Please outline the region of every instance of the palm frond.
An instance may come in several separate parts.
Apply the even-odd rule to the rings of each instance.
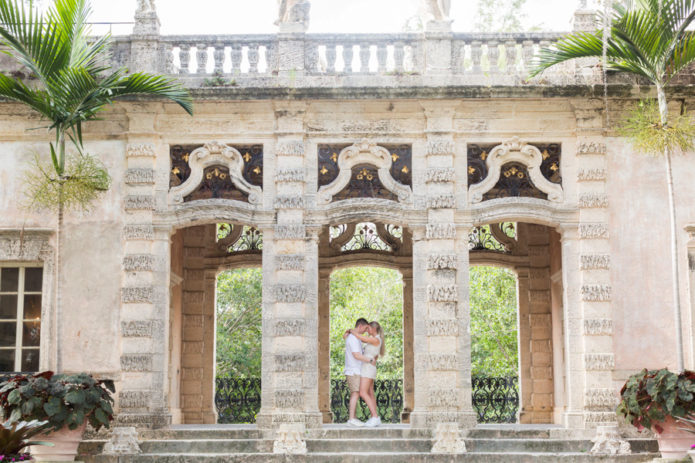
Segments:
[[[667,83],[680,72],[695,61],[695,32],[688,31],[677,43],[667,61],[665,82]]]
[[[114,99],[130,95],[143,94],[163,97],[169,99],[178,104],[189,114],[193,115],[192,99],[188,91],[184,89],[181,85],[174,80],[168,77],[143,73],[136,73],[123,78],[119,81],[117,86],[111,88],[111,98]]]
[[[54,114],[50,99],[46,91],[29,89],[21,80],[12,78],[0,73],[0,96],[25,104],[47,118],[52,118]]]

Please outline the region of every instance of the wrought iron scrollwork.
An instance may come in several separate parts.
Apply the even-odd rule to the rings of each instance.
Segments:
[[[380,380],[376,379],[374,385],[374,389],[378,413],[383,423],[400,423],[400,418],[403,407],[403,387],[401,379],[385,380]],[[334,423],[342,423],[347,422],[350,393],[345,380],[341,379],[333,379],[331,382],[331,409]],[[359,401],[356,411],[356,417],[364,422],[371,416],[367,406],[363,401]]]
[[[239,423],[255,423],[261,404],[261,378],[216,378],[216,385],[215,404],[218,415],[218,423],[226,424]]]
[[[402,227],[390,224],[385,225],[366,222],[355,224],[344,224],[330,227],[330,243],[331,247],[342,252],[365,251],[393,252],[401,247],[403,241],[402,234]]]
[[[502,168],[500,178],[495,186],[483,196],[483,200],[486,200],[509,197],[528,197],[542,199],[547,199],[548,195],[537,188],[531,181],[527,167],[519,163],[506,163]]]
[[[517,420],[517,414],[519,406],[519,390],[517,377],[500,377],[472,376],[472,402],[478,416],[478,422],[483,423],[515,423]]]
[[[262,187],[263,185],[263,145],[229,145],[239,151],[244,162],[242,173],[243,177],[252,185]],[[171,147],[170,152],[171,171],[170,172],[170,188],[183,184],[189,178],[191,171],[188,161],[191,153],[204,145],[197,144],[195,145],[175,145]]]
[[[263,248],[263,235],[261,231],[253,227],[228,224],[224,223],[217,226],[217,245],[220,250],[229,254],[236,253],[260,253]]]
[[[241,201],[247,201],[248,195],[235,187],[230,178],[229,169],[223,166],[212,166],[205,169],[203,173],[203,180],[196,190],[184,198],[184,202],[203,199],[218,199],[216,198],[231,199]]]
[[[351,179],[344,189],[337,193],[333,198],[335,200],[342,200],[354,198],[377,198],[397,201],[398,197],[384,186],[378,175],[378,171],[374,166],[367,165],[353,167]]]
[[[485,225],[473,228],[469,234],[469,251],[488,251],[506,253],[510,253],[513,249],[515,245],[516,229],[516,224],[513,222],[506,222],[499,224]]]

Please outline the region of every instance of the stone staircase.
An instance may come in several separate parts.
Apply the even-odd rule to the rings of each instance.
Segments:
[[[140,434],[142,454],[135,456],[100,456],[105,440],[88,440],[82,442],[78,459],[86,463],[264,463],[287,462],[328,463],[391,463],[418,462],[543,463],[618,462],[633,463],[650,461],[659,456],[656,441],[651,439],[629,439],[634,454],[626,456],[595,456],[588,454],[592,445],[588,436],[572,438],[565,430],[548,426],[482,425],[470,431],[465,439],[468,453],[456,456],[431,454],[431,431],[422,429],[412,429],[406,425],[386,425],[376,429],[350,428],[340,425],[328,425],[320,429],[310,430],[306,434],[307,455],[273,455],[273,441],[252,426],[181,426],[166,430],[147,431]]]

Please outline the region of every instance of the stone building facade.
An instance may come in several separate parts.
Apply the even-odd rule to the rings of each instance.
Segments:
[[[22,203],[24,170],[31,152],[46,155],[47,135],[34,129],[40,120],[21,106],[5,101],[0,103],[0,272],[29,282],[30,268],[43,268],[40,290],[0,289],[0,297],[41,296],[38,361],[21,344],[6,357],[5,369],[84,371],[116,381],[119,424],[148,427],[214,422],[214,279],[221,269],[260,265],[263,275],[262,407],[256,423],[267,430],[288,422],[314,428],[331,419],[328,398],[328,277],[334,269],[351,265],[381,265],[398,269],[404,277],[405,419],[415,428],[453,422],[466,429],[477,423],[472,407],[468,290],[470,265],[498,265],[513,269],[519,278],[519,319],[521,423],[556,423],[575,430],[614,422],[617,391],[628,375],[641,368],[676,367],[675,330],[683,332],[686,367],[695,368],[695,182],[691,154],[676,158],[674,169],[683,326],[676,327],[672,312],[665,171],[661,159],[636,155],[614,127],[625,107],[650,90],[622,77],[608,83],[605,100],[601,77],[590,65],[570,64],[531,82],[524,81],[533,50],[557,38],[554,34],[452,34],[446,21],[429,23],[424,34],[314,36],[291,24],[273,36],[160,36],[155,12],[141,13],[135,35],[114,39],[115,63],[140,69],[178,74],[195,96],[195,117],[189,117],[171,103],[142,99],[120,103],[84,130],[87,149],[104,160],[114,184],[87,212],[68,212],[59,244],[54,215],[29,211]],[[341,247],[361,222],[374,224],[389,250],[365,255],[344,253]],[[471,238],[487,225],[503,247],[493,253],[471,247]],[[262,234],[263,248],[227,252],[249,230]],[[216,224],[232,224],[227,242],[217,237]],[[692,91],[682,86],[673,101],[692,102]],[[213,72],[222,73],[232,83],[205,84]],[[592,12],[578,11],[575,25],[583,28]],[[513,238],[499,227],[505,223],[517,223]]]

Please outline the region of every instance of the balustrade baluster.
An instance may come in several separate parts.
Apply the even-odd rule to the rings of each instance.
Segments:
[[[186,44],[182,44],[179,48],[180,48],[180,74],[189,74],[190,54],[190,46]]]
[[[377,49],[378,73],[382,73],[386,72],[387,68],[387,45],[384,43],[379,43]]]
[[[482,66],[481,62],[482,58],[482,41],[471,41],[471,57],[473,65],[472,66],[472,74],[482,74]]]
[[[517,59],[518,53],[517,48],[517,44],[515,40],[509,40],[504,44],[507,67],[506,69],[508,74],[513,75],[517,75],[517,68],[518,70]]]
[[[248,44],[249,73],[254,74],[258,74],[259,50],[259,44]]]
[[[224,59],[225,45],[222,43],[218,43],[214,45],[213,53],[214,65],[214,73],[219,74],[223,74],[224,63]]]
[[[208,48],[206,44],[196,44],[196,74],[203,74],[207,73]]]
[[[405,57],[404,48],[404,43],[395,43],[394,46],[394,68],[395,72],[400,73],[404,71],[404,55]]]
[[[452,69],[455,74],[461,74],[465,73],[465,42],[461,40],[456,40],[458,41],[453,42],[453,58]]]
[[[174,47],[171,47],[166,49],[165,60],[165,70],[164,72],[169,74],[173,74],[177,71],[175,71],[174,60]]]
[[[343,47],[342,52],[344,63],[344,68],[343,73],[353,73],[352,63],[354,55],[353,50],[353,44],[344,44]]]
[[[307,42],[305,48],[305,62],[306,68],[308,72],[316,72],[320,71],[319,66],[319,51],[318,44],[311,42]]]
[[[360,62],[360,73],[369,73],[370,69],[371,47],[369,43],[362,43],[358,46],[360,46],[359,56]]]
[[[326,69],[327,73],[331,74],[335,73],[336,63],[336,44],[327,44],[326,47]]]
[[[242,44],[232,44],[231,49],[231,71],[233,74],[237,74],[241,72],[242,50]]]
[[[497,41],[491,41],[487,43],[488,56],[489,72],[492,74],[499,73],[500,69],[499,68],[499,45]]]
[[[522,42],[522,62],[520,68],[523,73],[527,73],[530,69],[530,65],[534,55],[534,42],[531,40],[526,40]]]

